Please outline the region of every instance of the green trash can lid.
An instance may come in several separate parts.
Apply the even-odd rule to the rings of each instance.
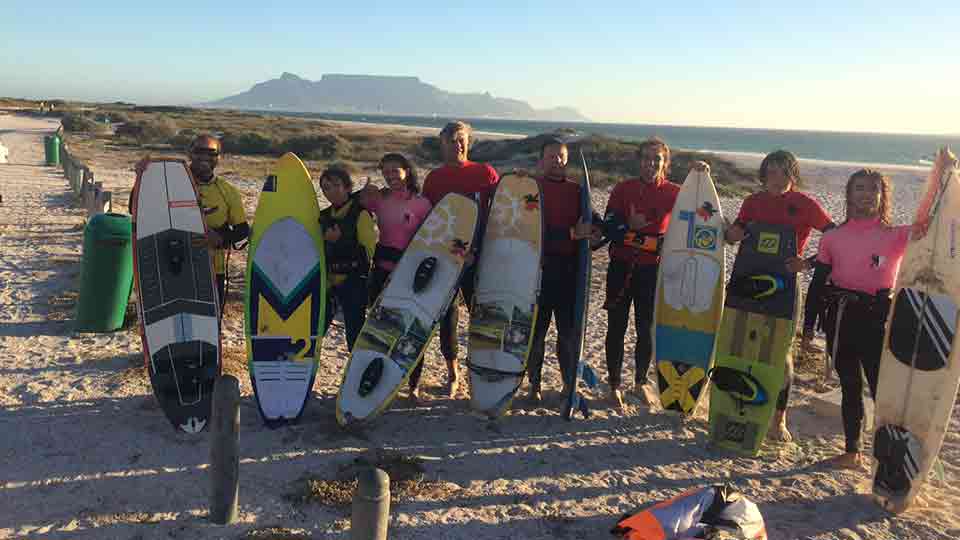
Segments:
[[[97,238],[121,238],[130,239],[132,236],[132,226],[130,216],[124,214],[112,213],[104,213],[95,216],[89,220],[86,226],[87,234],[93,234]]]

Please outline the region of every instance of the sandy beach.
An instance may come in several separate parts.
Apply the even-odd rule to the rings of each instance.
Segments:
[[[599,399],[608,389],[601,382],[591,419],[566,422],[557,413],[560,382],[551,329],[544,372],[545,404],[532,407],[522,400],[499,422],[488,422],[471,415],[465,395],[453,400],[441,396],[446,376],[436,339],[427,350],[423,401],[415,408],[402,398],[374,424],[359,432],[341,431],[334,418],[335,393],[348,358],[341,324],[336,324],[327,339],[313,398],[300,425],[270,431],[262,425],[247,377],[240,377],[244,398],[241,404],[240,520],[232,526],[217,526],[207,520],[209,438],[174,432],[157,405],[144,370],[139,336],[134,327],[109,334],[76,333],[71,324],[79,276],[85,215],[59,169],[43,166],[43,136],[57,128],[58,123],[0,113],[0,142],[10,150],[7,163],[0,166],[0,430],[0,538],[68,539],[349,538],[350,507],[300,499],[304,479],[334,480],[358,458],[384,449],[420,459],[426,474],[418,487],[393,500],[390,538],[416,540],[467,539],[604,539],[622,514],[694,487],[731,482],[760,506],[771,539],[954,539],[960,537],[960,407],[956,410],[941,455],[945,477],[928,482],[911,511],[895,517],[871,502],[868,472],[834,471],[819,462],[842,451],[843,441],[840,419],[818,416],[810,404],[817,388],[812,374],[801,373],[794,387],[790,420],[794,443],[768,444],[760,458],[746,459],[709,451],[705,411],[687,423],[635,404],[625,413],[613,411]],[[842,186],[857,164],[802,162],[806,187],[838,220],[844,215]],[[585,351],[590,364],[605,381],[603,292],[607,255],[604,249],[595,255],[590,319]],[[235,359],[244,353],[241,286],[246,254],[236,253],[230,259],[231,284],[223,335],[224,355]],[[909,222],[926,172],[923,168],[888,167],[895,186],[897,222]],[[130,168],[103,168],[93,161],[96,178],[114,193],[115,211],[122,212],[135,176]],[[242,189],[251,218],[261,180],[230,178]],[[628,337],[624,380],[633,380],[633,339]],[[740,201],[725,199],[723,214],[735,218]],[[595,207],[603,209],[610,190],[595,190]],[[466,315],[461,315],[461,362],[465,360]],[[753,168],[752,156],[725,154]]]

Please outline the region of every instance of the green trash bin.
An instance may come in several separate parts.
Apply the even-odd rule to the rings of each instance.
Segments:
[[[44,137],[46,166],[58,166],[60,163],[60,158],[59,154],[61,138],[57,134]]]
[[[76,330],[88,332],[111,332],[122,327],[133,281],[132,227],[130,217],[122,214],[107,213],[94,216],[85,226],[83,247],[80,290],[76,319]]]

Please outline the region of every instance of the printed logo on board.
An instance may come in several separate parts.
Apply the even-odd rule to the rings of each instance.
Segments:
[[[456,256],[461,258],[465,257],[470,243],[460,239],[454,238],[451,242],[450,253]]]
[[[531,211],[536,210],[539,206],[539,194],[528,194],[524,197],[525,209]]]
[[[713,206],[711,202],[705,201],[700,208],[697,209],[696,214],[700,217],[705,221],[707,221],[711,218],[717,213],[717,209]]]
[[[773,233],[760,233],[757,242],[757,251],[760,253],[775,255],[779,254],[780,250],[780,235]]]
[[[713,250],[717,248],[719,232],[716,227],[708,226],[698,226],[695,227],[694,236],[694,247],[699,249],[708,250]]]
[[[168,202],[168,208],[183,208],[198,207],[199,205],[196,200],[172,200]]]

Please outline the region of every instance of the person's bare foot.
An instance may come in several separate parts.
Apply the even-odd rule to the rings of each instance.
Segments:
[[[453,378],[448,381],[447,386],[447,396],[452,399],[456,397],[459,389],[459,378]]]
[[[826,460],[827,464],[834,468],[852,470],[862,469],[863,465],[863,457],[861,453],[857,452],[848,452]]]
[[[531,389],[527,395],[527,400],[532,403],[541,403],[543,398],[540,389]]]
[[[793,438],[787,427],[786,416],[785,411],[777,411],[775,415],[774,420],[768,432],[767,439],[782,442],[789,442],[793,440]]]
[[[618,389],[611,389],[608,398],[611,404],[621,412],[625,411],[625,404],[622,391]]]
[[[635,388],[630,392],[630,396],[638,401],[643,407],[650,407],[659,400],[655,393],[649,385],[644,384],[633,387]]]

